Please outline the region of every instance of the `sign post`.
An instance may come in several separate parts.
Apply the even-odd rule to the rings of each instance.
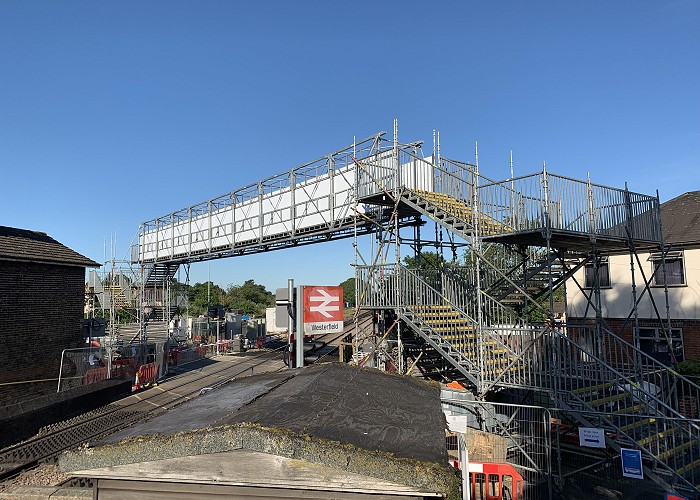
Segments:
[[[300,285],[297,290],[296,311],[296,323],[295,344],[294,348],[296,359],[296,367],[299,368],[304,366],[304,317],[303,313],[304,307],[304,301],[299,299],[305,296],[304,295],[306,286]]]

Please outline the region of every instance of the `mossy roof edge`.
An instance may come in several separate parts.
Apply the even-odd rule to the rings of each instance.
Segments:
[[[299,434],[286,429],[270,428],[251,423],[242,423],[180,432],[169,435],[151,435],[125,439],[116,443],[93,448],[85,447],[64,453],[59,460],[60,469],[69,472],[173,458],[246,449],[310,462],[410,486],[452,497],[459,482],[452,468],[442,464],[396,457],[389,453],[364,449],[335,441]]]

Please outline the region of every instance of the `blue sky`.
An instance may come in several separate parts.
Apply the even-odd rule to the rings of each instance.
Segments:
[[[225,193],[319,157],[381,130],[391,131],[393,118],[399,118],[400,140],[432,142],[432,129],[440,130],[443,156],[472,161],[475,140],[479,145],[481,171],[493,178],[507,178],[509,150],[513,150],[516,175],[538,171],[545,160],[550,171],[600,183],[652,194],[659,190],[662,201],[700,187],[700,5],[697,1],[487,2],[356,1],[352,2],[258,1],[55,1],[3,0],[0,4],[0,215],[0,224],[43,231],[82,254],[101,262],[115,232],[119,258],[124,258],[141,222]],[[353,248],[349,240],[292,250],[192,265],[191,282],[211,280],[223,286],[252,278],[272,289],[286,285],[288,276],[309,284],[334,284],[352,275]]]

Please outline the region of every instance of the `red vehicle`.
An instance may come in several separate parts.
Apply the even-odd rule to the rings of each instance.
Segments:
[[[504,463],[483,463],[469,462],[469,472],[470,498],[473,500],[517,500],[523,498],[523,478],[511,465]],[[460,468],[458,461],[452,461],[455,467]]]

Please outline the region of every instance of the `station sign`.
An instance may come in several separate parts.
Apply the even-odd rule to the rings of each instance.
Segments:
[[[339,332],[343,331],[343,291],[341,286],[303,286],[303,312],[304,334],[311,335]]]

